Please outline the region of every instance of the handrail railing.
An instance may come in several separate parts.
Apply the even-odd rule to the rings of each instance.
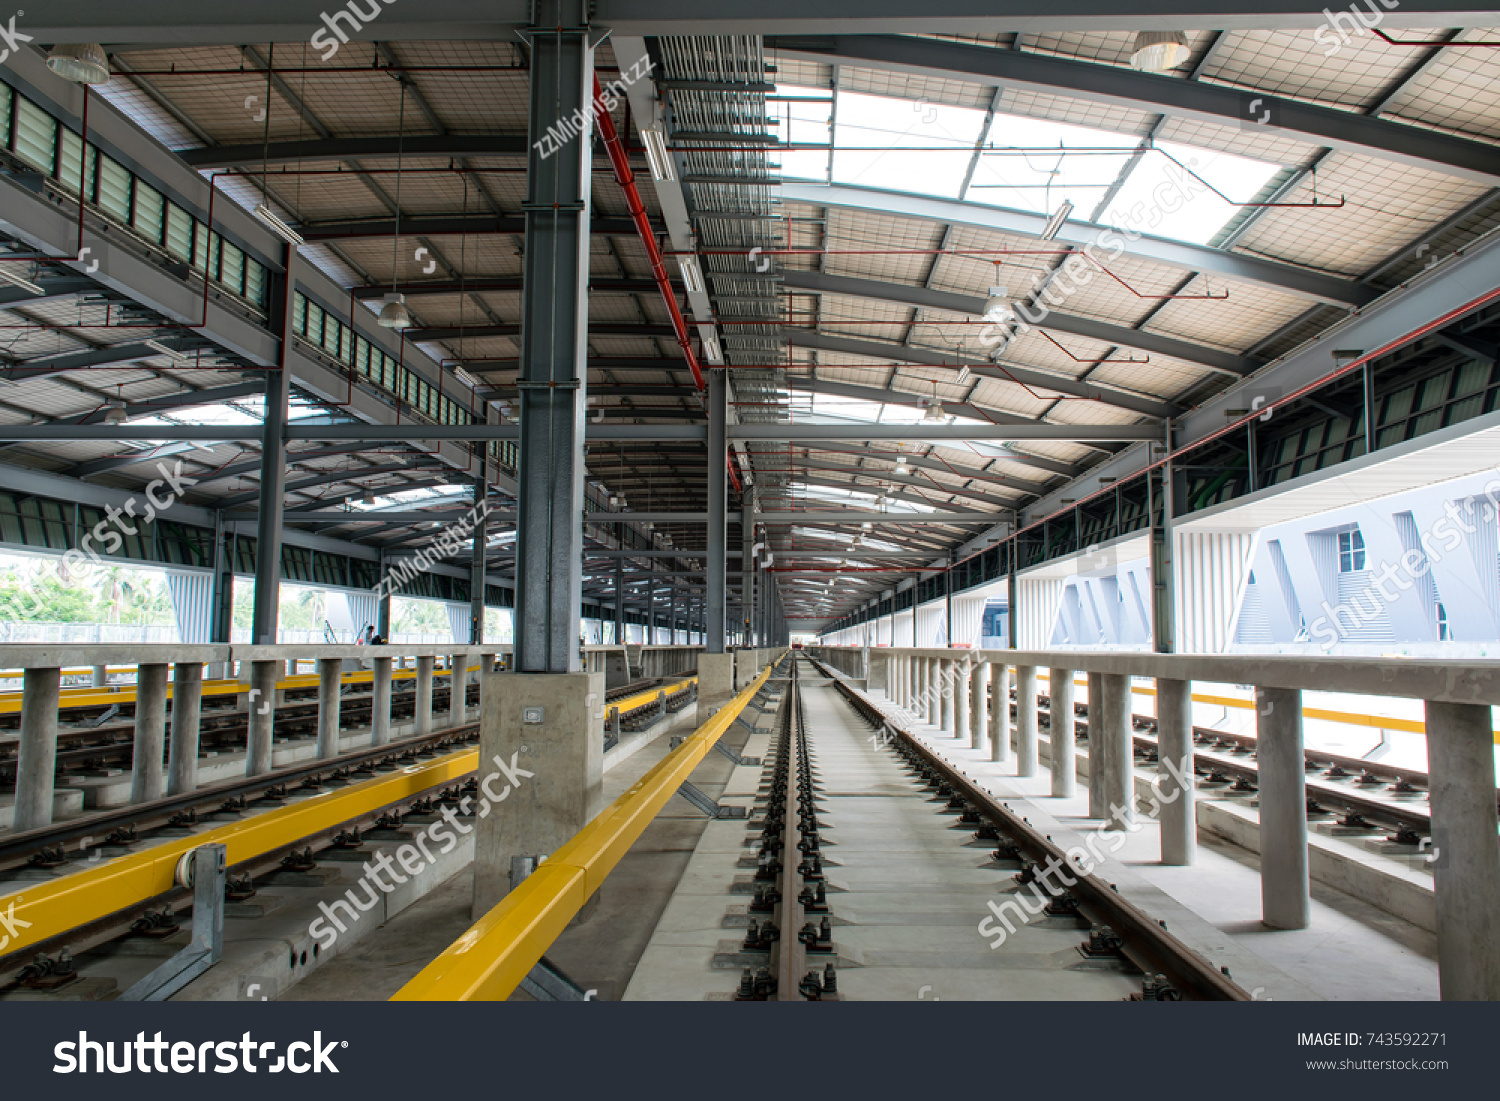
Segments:
[[[767,666],[758,677],[538,868],[399,991],[391,1000],[413,1001],[505,1000],[518,986],[673,795],[767,681],[784,654]]]

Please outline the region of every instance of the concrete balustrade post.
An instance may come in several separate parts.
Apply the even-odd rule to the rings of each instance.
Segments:
[[[93,687],[99,688],[106,687],[108,683],[108,672],[107,665],[100,664],[92,666],[92,676],[91,683]]]
[[[319,703],[317,737],[317,759],[325,759],[337,756],[339,751],[342,675],[342,660],[338,658],[320,658],[317,662],[319,681]]]
[[[1075,687],[1073,669],[1052,667],[1049,672],[1050,767],[1052,797],[1068,797],[1074,795],[1076,782],[1076,757],[1074,707]]]
[[[189,794],[197,789],[197,766],[200,738],[201,703],[204,674],[203,664],[197,662],[178,662],[173,666],[172,700],[168,757],[168,795]]]
[[[940,659],[938,663],[939,725],[944,734],[955,734],[956,663],[950,660]]]
[[[435,658],[431,656],[417,656],[416,661],[415,712],[414,717],[416,735],[431,734],[433,724],[432,701],[433,679]]]
[[[1009,694],[1010,680],[1010,667],[1002,663],[994,663],[992,669],[989,707],[990,723],[990,761],[1003,763],[1011,758],[1011,723]]]
[[[1120,674],[1102,674],[1101,679],[1103,718],[1102,741],[1105,746],[1103,780],[1104,814],[1115,828],[1124,828],[1133,823],[1135,815],[1134,803],[1133,736],[1130,677]]]
[[[450,689],[448,726],[453,727],[463,725],[466,720],[467,706],[466,700],[467,694],[468,673],[467,667],[470,656],[466,653],[452,655],[450,659]]]
[[[980,660],[974,664],[970,679],[970,748],[978,750],[983,749],[986,737],[988,693],[990,674],[990,663]]]
[[[951,722],[953,735],[961,743],[971,743],[971,729],[970,725],[971,713],[970,696],[972,675],[969,661],[965,658],[950,663],[950,681],[948,694],[951,699]]]
[[[1019,666],[1016,671],[1017,713],[1017,777],[1030,777],[1037,775],[1039,754],[1038,739],[1037,669],[1033,666]]]
[[[24,669],[20,740],[18,749],[16,801],[14,811],[13,832],[21,832],[46,827],[53,821],[57,727],[61,672],[57,667]]]
[[[1103,734],[1103,716],[1101,674],[1089,672],[1087,676],[1087,727],[1089,782],[1088,793],[1089,798],[1088,817],[1103,820],[1108,817],[1107,803],[1104,797],[1104,777],[1106,769],[1107,746]]]
[[[389,657],[378,657],[373,660],[373,687],[371,744],[375,746],[388,744],[391,738],[391,708],[393,677],[393,659]]]
[[[284,667],[280,660],[251,661],[251,687],[248,696],[249,718],[246,767],[246,776],[261,775],[271,770],[273,763],[276,684]]]
[[[161,799],[164,793],[163,765],[166,746],[166,709],[169,666],[154,663],[138,665],[130,803],[135,804]]]
[[[1255,694],[1257,715],[1257,745],[1263,922],[1274,929],[1303,929],[1310,924],[1308,841],[1301,691],[1258,687]],[[1494,786],[1489,787],[1487,798],[1494,804]],[[1493,754],[1492,744],[1486,730],[1487,752]],[[1436,818],[1437,797],[1434,791],[1434,822]]]
[[[1498,841],[1491,706],[1427,702],[1425,708],[1432,829],[1431,859],[1435,880],[1440,995],[1443,1000],[1500,1000],[1500,845]]]
[[[1196,857],[1196,824],[1192,737],[1191,682],[1158,678],[1156,682],[1156,704],[1159,768],[1156,797],[1159,806],[1160,838],[1160,860],[1165,865],[1192,865]]]

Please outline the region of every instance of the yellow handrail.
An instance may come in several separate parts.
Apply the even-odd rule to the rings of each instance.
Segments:
[[[478,769],[478,749],[467,749],[352,785],[337,794],[319,795],[207,831],[156,845],[143,851],[109,860],[52,881],[9,884],[0,895],[21,892],[13,907],[7,899],[4,906],[18,918],[5,952],[9,954],[146,902],[174,889],[176,867],[183,854],[207,843],[225,843],[229,866],[252,860],[369,813],[462,778]]]
[[[591,822],[393,996],[392,1000],[418,1001],[504,1000],[515,990],[570,921],[760,689],[784,656],[768,666],[755,680]]]

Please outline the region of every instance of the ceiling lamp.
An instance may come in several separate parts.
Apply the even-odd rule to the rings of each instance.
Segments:
[[[109,424],[120,424],[127,420],[127,412],[126,403],[120,399],[107,399],[105,406],[103,420]]]
[[[86,85],[96,85],[108,82],[111,74],[107,55],[100,44],[89,43],[54,46],[47,59],[47,65],[57,75],[73,82]]]
[[[922,423],[935,424],[946,423],[947,414],[940,401],[935,397],[926,401],[926,408],[922,418]]]
[[[1136,36],[1130,62],[1132,69],[1148,72],[1167,72],[1186,62],[1190,56],[1185,36],[1182,32],[1140,31]]]
[[[895,474],[901,476],[909,475],[910,469],[907,457],[904,455],[899,456],[894,469]]]
[[[1011,313],[1010,303],[1006,288],[1002,286],[992,286],[989,290],[989,297],[985,300],[982,317],[987,320],[999,322],[1009,320]]]
[[[305,239],[291,227],[263,201],[253,211],[254,216],[294,248],[299,247],[305,243]]]
[[[413,321],[402,294],[394,292],[386,295],[378,319],[379,326],[398,331],[412,328]]]
[[[1053,214],[1044,228],[1039,238],[1044,241],[1052,240],[1060,231],[1073,211],[1074,206],[1071,201],[1065,199],[1057,211]]]

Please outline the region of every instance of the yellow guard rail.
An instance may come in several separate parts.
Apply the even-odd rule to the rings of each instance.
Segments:
[[[652,821],[768,679],[785,655],[767,667],[754,681],[548,859],[438,957],[393,996],[392,1001],[504,1000],[512,993]]]

